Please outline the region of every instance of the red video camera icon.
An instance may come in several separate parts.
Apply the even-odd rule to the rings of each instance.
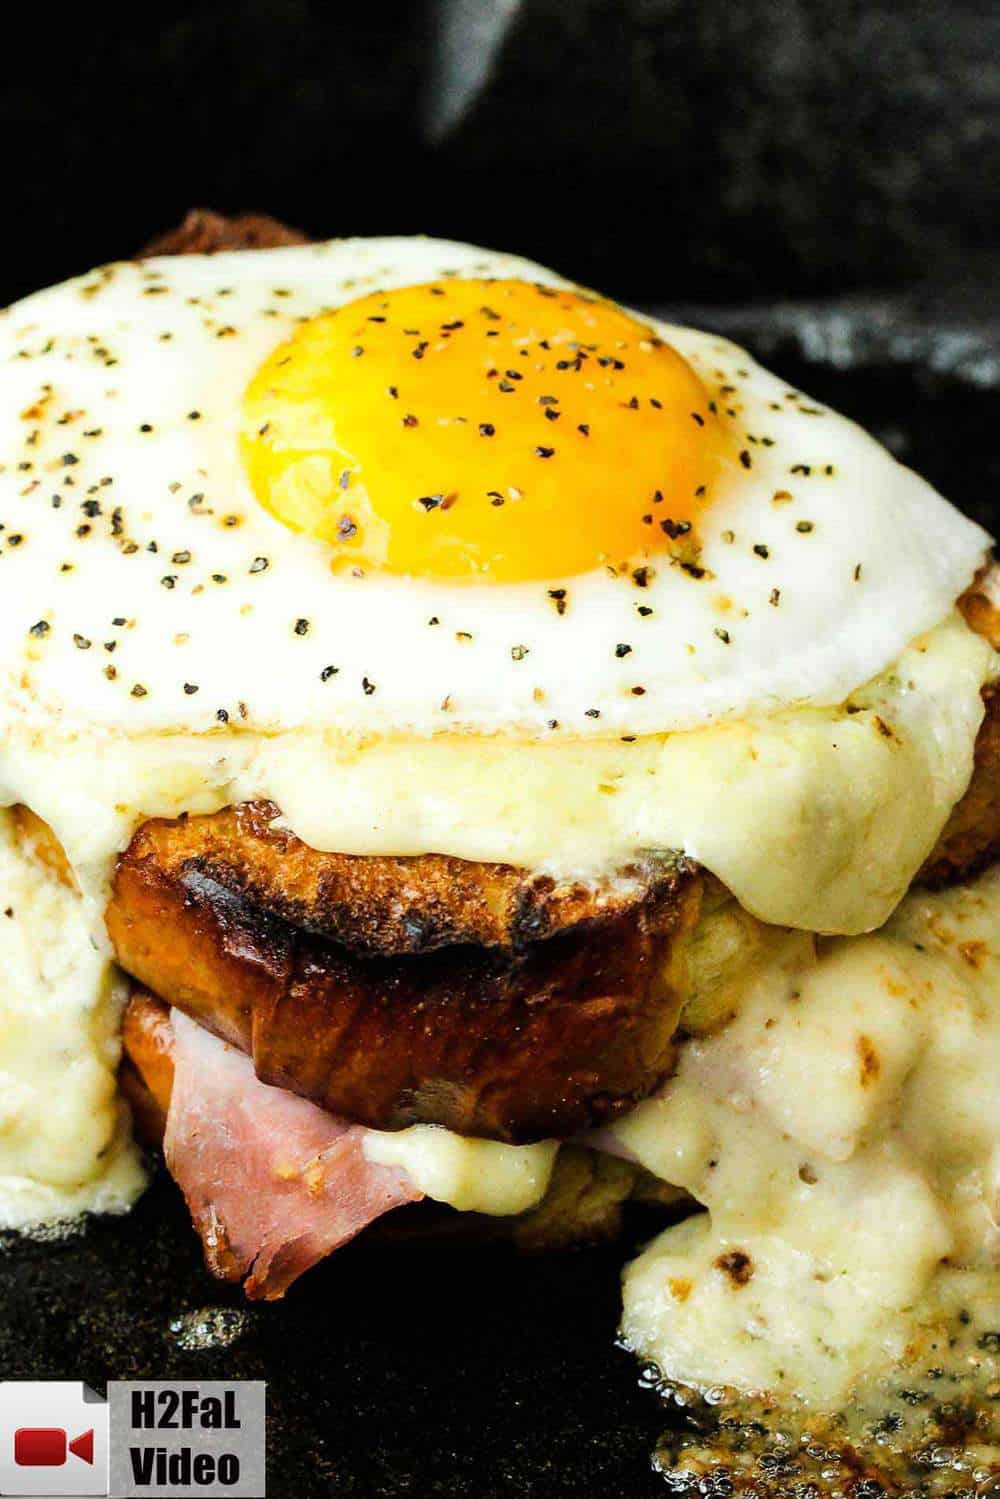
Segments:
[[[59,1467],[65,1464],[70,1453],[89,1464],[94,1464],[94,1432],[93,1427],[70,1440],[64,1428],[17,1428],[14,1434],[14,1462],[20,1467]]]

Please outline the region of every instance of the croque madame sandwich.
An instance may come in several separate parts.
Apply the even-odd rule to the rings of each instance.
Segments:
[[[501,1227],[525,1244],[550,1245],[611,1233],[630,1194],[671,1202],[676,1219],[626,1272],[624,1338],[673,1380],[833,1401],[869,1370],[924,1354],[962,1312],[971,1348],[996,1314],[1000,1216],[1000,875],[1000,750],[990,539],[858,427],[784,384],[723,338],[642,318],[525,260],[457,244],[408,238],[305,243],[267,221],[198,218],[146,259],[107,266],[16,304],[0,320],[0,785],[5,920],[0,923],[0,1212],[11,1227],[130,1205],[145,1179],[128,1120],[162,1148],[216,1273],[267,1299],[360,1231]]]

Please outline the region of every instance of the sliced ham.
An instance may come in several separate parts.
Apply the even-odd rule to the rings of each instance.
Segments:
[[[423,1196],[403,1170],[367,1161],[363,1147],[365,1128],[344,1122],[302,1098],[258,1081],[249,1059],[174,1009],[172,1014],[174,1078],[164,1140],[166,1163],[182,1190],[203,1243],[208,1267],[222,1279],[241,1280],[250,1299],[278,1299],[297,1277],[381,1215]]]

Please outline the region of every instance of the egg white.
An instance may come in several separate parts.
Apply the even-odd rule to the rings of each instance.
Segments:
[[[660,557],[645,587],[603,571],[531,584],[446,583],[381,575],[333,576],[325,546],[288,530],[259,507],[243,472],[236,443],[242,393],[261,360],[304,318],[370,291],[456,274],[561,281],[549,271],[515,257],[433,240],[395,238],[113,265],[29,297],[0,318],[0,690],[9,716],[40,726],[53,719],[138,733],[249,726],[267,733],[306,727],[364,732],[644,735],[802,704],[832,704],[888,666],[914,637],[943,620],[983,559],[989,538],[854,424],[798,395],[726,340],[687,329],[655,324],[711,386],[730,386],[726,419],[746,458],[700,524],[702,579]],[[547,590],[564,585],[569,606],[558,614]]]

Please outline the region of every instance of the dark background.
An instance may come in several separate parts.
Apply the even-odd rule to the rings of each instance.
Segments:
[[[990,280],[1000,197],[1000,7],[992,0],[430,0],[210,0],[118,5],[17,7],[4,17],[0,137],[4,142],[2,287],[9,297],[133,250],[196,203],[224,210],[266,208],[316,235],[422,232],[464,238],[534,256],[614,294],[658,302],[831,294],[931,280]]]
[[[3,153],[0,301],[136,249],[195,205],[267,210],[316,235],[430,232],[526,253],[628,301],[654,305],[740,337],[792,382],[854,415],[960,504],[990,523],[1000,486],[1000,254],[1000,5],[982,0],[699,0],[424,0],[188,2],[5,16],[0,112]],[[614,1344],[620,1264],[636,1241],[564,1258],[521,1261],[498,1251],[380,1251],[359,1242],[317,1269],[279,1305],[252,1308],[208,1279],[178,1194],[163,1175],[128,1219],[90,1223],[80,1237],[53,1245],[0,1241],[0,1378],[261,1377],[268,1379],[271,1499],[545,1499],[666,1494],[648,1458],[668,1416]]]

